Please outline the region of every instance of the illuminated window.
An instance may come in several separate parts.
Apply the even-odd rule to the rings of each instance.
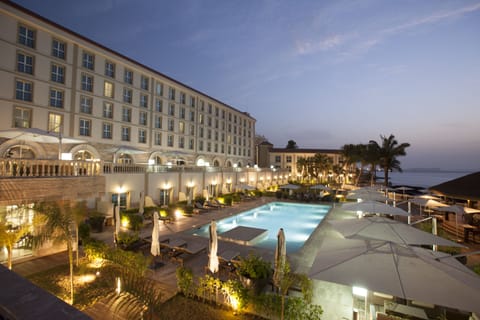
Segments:
[[[106,81],[104,83],[104,96],[111,98],[115,97],[114,96],[114,87],[113,83]]]
[[[51,113],[49,113],[48,118],[48,131],[58,133],[62,132],[61,131],[62,119],[62,115]]]
[[[30,128],[31,126],[31,116],[32,112],[30,109],[21,107],[15,107],[14,116],[14,127],[19,128]]]

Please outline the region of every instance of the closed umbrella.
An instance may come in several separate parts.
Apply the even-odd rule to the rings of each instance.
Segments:
[[[120,217],[120,208],[117,204],[117,206],[115,206],[115,233],[114,238],[116,242],[118,240],[118,236],[120,231],[120,222],[121,224]]]
[[[384,203],[369,200],[369,201],[358,202],[354,203],[348,203],[343,205],[342,208],[343,210],[352,211],[375,214],[397,215],[402,216],[409,216],[410,214],[404,210],[398,207],[393,207]]]
[[[415,245],[436,245],[462,247],[464,246],[457,243],[421,230],[410,225],[384,217],[373,216],[375,217],[367,217],[363,219],[352,219],[329,221],[330,224],[346,238],[359,239],[373,239],[393,242],[398,244]]]
[[[286,262],[286,241],[284,232],[283,228],[280,228],[277,237],[277,243],[275,251],[274,270],[273,280],[276,287],[280,286],[281,279],[283,278],[284,267]]]
[[[478,294],[480,290],[480,277],[448,254],[416,247],[397,244],[390,242],[341,239],[324,240],[310,270],[309,276],[316,279],[352,286],[360,287],[377,292],[392,295],[403,299],[412,300],[468,311],[479,312]]]
[[[140,192],[139,209],[139,213],[142,214],[144,213],[145,199],[143,190],[142,192]]]
[[[151,247],[151,255],[156,256],[160,255],[159,233],[159,215],[157,211],[154,211],[153,220],[152,238]]]
[[[217,272],[219,268],[219,261],[217,253],[218,247],[217,230],[216,225],[216,221],[212,220],[209,227],[209,257],[208,266],[209,270],[213,273]]]

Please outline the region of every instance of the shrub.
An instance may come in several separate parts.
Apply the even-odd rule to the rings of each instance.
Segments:
[[[128,228],[135,231],[139,231],[143,226],[143,216],[140,215],[135,213],[135,214],[124,212],[122,212],[121,215],[121,220],[126,219],[128,219]]]
[[[108,245],[102,241],[94,239],[90,239],[90,241],[84,245],[84,253],[86,258],[91,262],[95,261],[97,259],[104,259],[107,253],[108,249]]]
[[[88,218],[88,223],[90,224],[92,232],[102,232],[105,221],[105,216],[102,216],[104,215],[98,213],[94,213],[93,215]]]
[[[246,258],[240,257],[240,261],[236,263],[237,273],[242,276],[252,279],[264,279],[269,277],[271,272],[271,266],[270,262],[264,260],[260,257],[250,253]]]
[[[232,206],[233,200],[233,196],[231,195],[226,195],[222,198],[224,199],[223,202],[226,206]]]
[[[79,240],[82,240],[83,244],[89,237],[90,239],[90,233],[91,229],[90,224],[83,222],[79,224],[78,229]]]

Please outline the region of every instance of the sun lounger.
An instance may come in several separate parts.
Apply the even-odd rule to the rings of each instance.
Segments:
[[[195,242],[191,242],[182,247],[176,248],[176,249],[175,253],[171,256],[171,260],[178,263],[182,266],[186,260],[195,256],[203,252],[206,253],[207,249],[207,246],[201,243]]]
[[[210,208],[219,209],[220,207],[220,206],[210,201],[206,201],[205,204],[207,205],[204,205],[205,207]]]
[[[200,210],[203,211],[209,211],[209,208],[205,206],[198,202],[195,202],[194,207],[195,205],[195,208]]]

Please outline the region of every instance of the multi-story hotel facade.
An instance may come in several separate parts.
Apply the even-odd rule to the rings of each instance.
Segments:
[[[287,179],[278,172],[254,166],[254,154],[255,120],[251,115],[184,84],[9,1],[0,1],[0,111],[0,210],[15,215],[17,211],[28,209],[33,202],[51,198],[77,200],[86,200],[90,207],[107,214],[112,213],[112,200],[126,207],[136,206],[144,194],[160,205],[196,195],[213,195],[234,190],[235,185],[245,183],[267,186]]]

